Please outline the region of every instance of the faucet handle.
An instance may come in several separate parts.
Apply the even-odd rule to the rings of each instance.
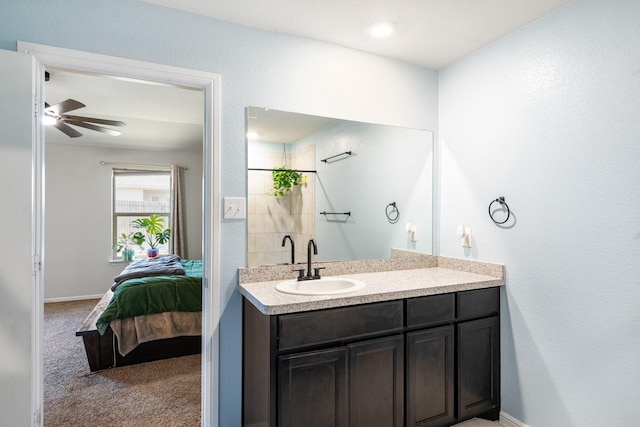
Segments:
[[[294,269],[291,271],[297,271],[299,275],[298,274],[298,279],[300,280],[304,278],[304,275],[305,269],[303,268],[299,269]]]
[[[320,278],[320,270],[327,268],[325,267],[314,267],[314,278]]]

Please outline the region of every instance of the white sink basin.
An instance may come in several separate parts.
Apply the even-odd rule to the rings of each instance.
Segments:
[[[345,278],[333,277],[325,277],[320,279],[299,281],[296,279],[281,282],[276,285],[276,290],[285,293],[307,295],[327,295],[340,294],[352,292],[362,289],[367,285],[363,282],[358,280]]]

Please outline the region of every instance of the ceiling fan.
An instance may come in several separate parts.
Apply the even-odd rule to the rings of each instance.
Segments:
[[[68,99],[59,103],[52,105],[45,103],[45,107],[44,111],[45,117],[45,124],[49,124],[55,127],[70,137],[75,138],[83,135],[69,125],[81,127],[110,135],[117,136],[121,134],[120,131],[97,125],[119,126],[117,127],[126,126],[125,122],[65,114],[68,112],[85,107],[85,104],[73,99]]]

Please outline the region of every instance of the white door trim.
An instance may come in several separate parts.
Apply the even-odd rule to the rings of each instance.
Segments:
[[[202,368],[202,426],[218,426],[219,410],[218,388],[219,380],[219,334],[218,329],[221,311],[220,304],[220,170],[221,136],[220,75],[212,73],[98,54],[18,41],[18,51],[31,54],[44,66],[145,80],[200,89],[204,91],[205,99],[204,137],[203,242],[203,299]],[[37,280],[33,307],[34,359],[32,363],[32,403],[35,413],[41,413],[43,398],[42,365],[43,284],[42,276]],[[36,155],[34,162],[34,220],[33,229],[35,245],[34,256],[43,260],[44,250],[44,224],[43,183],[37,180],[42,176],[44,164],[39,156],[44,152],[44,141],[41,137],[34,148]],[[42,70],[38,70],[38,74],[42,80]],[[38,426],[43,424],[40,416]],[[40,108],[44,105],[40,97]]]

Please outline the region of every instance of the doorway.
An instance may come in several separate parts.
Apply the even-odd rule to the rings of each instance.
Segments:
[[[220,316],[219,295],[219,251],[220,137],[219,131],[220,111],[220,77],[215,74],[131,60],[28,43],[18,42],[18,50],[33,55],[40,63],[39,79],[44,79],[44,66],[86,73],[91,73],[179,86],[204,91],[203,170],[203,208],[202,231],[203,286],[202,365],[201,369],[202,385],[202,426],[218,425],[218,325]],[[34,386],[32,390],[32,404],[36,412],[41,413],[43,396],[42,367],[43,305],[44,275],[41,273],[36,285],[38,289],[33,304],[33,334],[36,335],[33,366]],[[42,242],[34,250],[36,256],[46,262],[44,247],[46,236],[44,229],[44,199],[42,193],[43,182],[36,182],[37,192],[35,211],[39,211],[39,224],[33,225],[37,242]],[[39,140],[36,145],[36,175],[41,176],[44,169],[44,140]],[[44,105],[44,100],[39,100],[40,105]]]

